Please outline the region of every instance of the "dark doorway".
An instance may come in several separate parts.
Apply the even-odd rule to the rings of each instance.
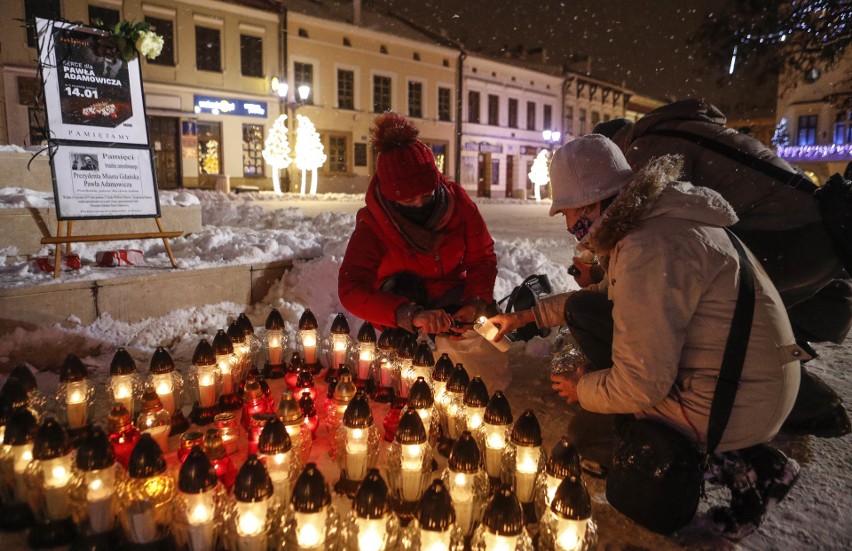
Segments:
[[[514,195],[514,182],[515,178],[514,171],[514,156],[510,155],[507,155],[506,160],[506,197],[511,199]]]
[[[148,122],[149,140],[154,152],[158,189],[176,189],[182,187],[182,178],[180,161],[179,124],[179,119],[172,117],[148,116]]]
[[[480,153],[478,156],[477,181],[477,197],[491,197],[491,185],[492,173],[491,153]]]

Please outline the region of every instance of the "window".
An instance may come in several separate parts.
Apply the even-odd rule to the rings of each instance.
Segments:
[[[384,45],[380,45],[380,53],[383,54],[388,54],[388,50],[386,46]]]
[[[61,19],[60,3],[59,0],[24,0],[25,17],[27,28],[27,45],[33,48],[37,46],[37,36],[35,26],[35,18],[38,17],[48,19],[57,20]]]
[[[564,126],[566,134],[573,135],[574,130],[573,117],[574,113],[573,106],[567,106],[565,113],[565,124]]]
[[[151,25],[151,30],[163,37],[163,46],[160,55],[153,60],[148,60],[146,63],[167,66],[175,66],[174,49],[174,25],[173,21],[146,16],[145,21]]]
[[[329,172],[338,173],[343,173],[347,172],[347,149],[346,142],[347,140],[345,135],[329,135],[328,140],[328,168]]]
[[[835,123],[833,144],[837,145],[852,144],[852,111],[838,113]]]
[[[510,98],[508,101],[508,126],[511,128],[518,128],[518,100],[515,98]]]
[[[297,33],[299,37],[304,38],[309,38],[309,35],[307,30],[303,28],[299,28]]]
[[[438,92],[438,119],[442,121],[451,121],[451,91],[449,88],[439,87]]]
[[[410,117],[423,118],[423,100],[422,93],[423,87],[421,82],[408,81],[408,113]]]
[[[342,42],[344,47],[351,47],[352,45],[350,39],[346,37],[343,37]]]
[[[579,109],[579,122],[578,135],[586,135],[586,124],[587,110],[583,108]]]
[[[527,102],[527,130],[536,130],[536,102]]]
[[[254,36],[244,35],[240,35],[241,74],[244,76],[255,77],[264,77],[263,66],[263,47],[262,38]]]
[[[45,132],[46,126],[45,124],[46,120],[44,108],[28,107],[29,133],[29,145],[37,145],[41,144],[47,140]]]
[[[480,123],[480,93],[476,91],[470,91],[468,94],[468,122],[473,123]]]
[[[552,105],[543,105],[543,129],[553,129],[552,124]]]
[[[489,94],[488,99],[488,124],[494,126],[499,126],[499,98],[497,95]]]
[[[221,59],[221,53],[220,32],[218,29],[196,26],[196,66],[198,70],[217,72],[222,72]]]
[[[197,124],[197,141],[199,172],[202,175],[209,175],[224,174],[221,154],[222,148],[222,135],[221,124],[217,122],[205,122],[199,121]]]
[[[106,8],[98,6],[88,5],[88,11],[89,21],[91,25],[101,24],[111,28],[115,26],[121,19],[119,10],[115,9]]]
[[[600,121],[600,113],[597,111],[592,111],[591,116],[591,125],[593,129]]]
[[[314,88],[313,83],[313,64],[294,62],[294,81],[296,89],[296,97],[299,97],[297,91],[299,86],[306,85],[310,87],[310,91],[308,96],[303,102],[307,104],[313,104],[313,92]]]
[[[247,177],[259,177],[264,175],[264,161],[262,156],[264,128],[264,125],[243,124],[243,174]]]
[[[354,143],[354,165],[360,167],[366,167],[368,158],[367,151],[367,143]]]
[[[392,107],[392,82],[390,77],[374,75],[373,80],[373,112],[380,113],[390,110]]]
[[[803,115],[798,117],[797,145],[801,146],[806,145],[816,145],[817,115]]]
[[[337,73],[338,108],[343,109],[354,109],[354,71],[339,69]]]
[[[492,163],[491,176],[491,186],[499,186],[500,180],[499,175],[500,177],[500,160],[492,157],[491,165]]]
[[[421,58],[419,53],[418,52],[414,52],[413,55],[413,60],[417,61],[421,61]]]

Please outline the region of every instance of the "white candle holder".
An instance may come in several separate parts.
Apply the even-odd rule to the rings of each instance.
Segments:
[[[135,361],[124,348],[118,348],[110,364],[110,377],[107,389],[111,403],[122,403],[133,418],[139,411],[138,404],[142,389],[140,379],[137,373]]]
[[[176,491],[175,481],[168,473],[165,459],[160,447],[149,434],[142,434],[131,454],[128,469],[128,477],[120,482],[117,493],[119,509],[119,519],[125,538],[133,544],[153,544],[171,538],[172,516],[172,504]]]
[[[320,360],[321,355],[320,344],[321,338],[318,330],[319,326],[317,321],[310,309],[306,309],[299,321],[296,339],[296,349],[299,353],[306,367],[310,369],[313,374],[317,374],[321,371],[322,367]]]
[[[272,484],[265,467],[255,454],[250,454],[238,472],[234,488],[234,492],[228,504],[225,534],[229,549],[244,551],[263,551],[279,547],[278,530],[276,530],[278,511],[277,502],[274,498]]]
[[[461,529],[456,523],[456,515],[449,492],[443,482],[439,480],[434,480],[419,501],[415,517],[403,532],[402,541],[403,549],[419,551],[435,551],[439,550],[458,551],[464,551],[464,536]]]
[[[218,401],[222,386],[222,376],[217,364],[213,348],[206,339],[201,339],[194,352],[188,378],[188,385],[194,397],[195,401],[192,412],[190,414],[190,420],[197,425],[206,425],[212,423],[216,414],[219,413]]]
[[[175,498],[173,522],[175,539],[179,546],[194,551],[201,551],[217,549],[222,527],[221,519],[223,511],[225,495],[224,489],[218,482],[214,467],[210,460],[200,447],[195,445],[181,466],[178,478],[178,492]]]
[[[514,425],[510,439],[503,457],[503,470],[502,479],[504,483],[511,484],[518,500],[524,507],[525,514],[530,517],[535,517],[534,502],[536,480],[544,465],[544,455],[541,449],[542,442],[540,426],[533,411],[528,409],[523,412]],[[528,518],[529,522],[533,522],[535,518]]]
[[[501,478],[503,456],[511,434],[513,419],[510,404],[502,391],[496,391],[489,400],[483,416],[483,422],[476,434],[481,449],[484,455],[484,464],[486,472],[491,479],[497,479]]]
[[[388,551],[397,549],[399,544],[400,524],[398,517],[392,512],[387,485],[377,469],[371,469],[360,486],[353,500],[353,509],[342,521],[341,542],[341,548],[347,551],[358,551],[362,550],[379,551]]]
[[[416,410],[408,408],[401,415],[394,439],[389,448],[387,458],[388,479],[394,500],[394,507],[398,515],[403,518],[412,518],[416,504],[422,496],[430,480],[432,469],[432,451],[424,425]]]
[[[340,472],[340,479],[335,485],[335,491],[353,497],[358,485],[366,476],[368,470],[376,466],[378,458],[379,430],[374,423],[371,409],[366,395],[363,391],[359,391],[350,402],[344,413],[342,422],[334,442],[334,452]]]
[[[489,498],[484,510],[481,525],[475,529],[471,542],[471,548],[478,551],[482,550],[495,551],[534,551],[533,542],[525,527],[525,517],[522,508],[510,486],[504,484]]]
[[[295,482],[290,506],[285,516],[284,534],[285,538],[285,548],[301,551],[316,551],[335,548],[340,537],[341,525],[340,518],[335,507],[331,503],[331,496],[324,478],[314,463],[308,463]]]
[[[70,354],[64,362],[60,371],[60,383],[56,395],[57,417],[64,422],[72,436],[83,433],[90,424],[93,412],[95,391],[94,387],[89,380],[87,369],[78,357]]]
[[[116,461],[112,446],[107,435],[99,426],[95,426],[82,441],[76,455],[70,487],[70,497],[72,518],[82,539],[93,537],[96,541],[98,536],[106,534],[114,529],[117,510],[117,506],[115,493],[117,483],[124,477],[124,471]],[[96,544],[86,548],[100,549]]]
[[[170,435],[180,434],[189,428],[189,423],[182,411],[184,392],[184,378],[176,369],[170,354],[162,347],[158,347],[152,356],[150,363],[150,373],[145,381],[145,387],[153,387],[159,397],[164,409],[170,414]]]
[[[442,473],[442,479],[451,496],[456,514],[456,523],[462,531],[465,536],[470,535],[475,527],[480,522],[483,507],[488,494],[489,484],[487,474],[481,469],[481,453],[474,437],[470,432],[465,431],[455,443],[448,458],[448,465]]]
[[[597,543],[597,529],[595,523],[592,519],[592,513],[590,497],[581,477],[572,475],[566,477],[560,484],[555,493],[546,517],[542,519],[541,528],[540,548],[549,551],[589,551],[594,548]]]

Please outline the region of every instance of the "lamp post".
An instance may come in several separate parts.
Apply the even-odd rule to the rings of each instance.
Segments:
[[[270,85],[272,92],[278,95],[279,99],[280,112],[286,117],[286,126],[287,134],[293,135],[290,128],[290,120],[295,117],[297,110],[306,103],[311,94],[311,86],[304,84],[300,84],[296,88],[292,98],[290,96],[290,87],[287,81],[276,76],[271,79]],[[282,165],[286,171],[287,177],[285,181],[286,185],[286,191],[290,191],[289,186],[291,180],[289,172],[290,161]],[[277,180],[278,167],[275,166],[275,175]],[[286,149],[289,154],[289,146]]]

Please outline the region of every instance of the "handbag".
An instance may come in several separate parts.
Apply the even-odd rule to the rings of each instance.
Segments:
[[[694,516],[704,491],[704,479],[709,455],[713,453],[721,440],[731,414],[742,370],[751,330],[755,298],[753,269],[739,240],[726,229],[740,259],[738,297],[711,406],[706,447],[702,450],[682,434],[662,423],[626,416],[617,420],[616,431],[619,438],[606,482],[606,497],[611,505],[638,524],[654,532],[668,535],[688,524]]]

